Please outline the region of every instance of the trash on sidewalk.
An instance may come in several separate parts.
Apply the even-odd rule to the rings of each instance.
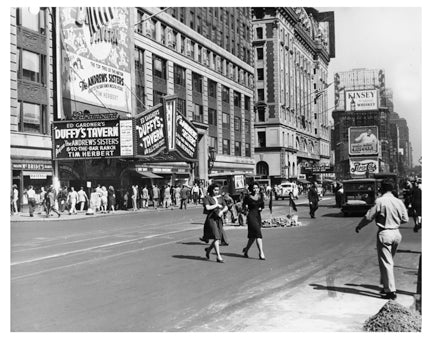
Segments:
[[[414,311],[412,311],[400,304],[394,301],[388,301],[377,314],[368,319],[365,323],[363,329],[368,332],[421,332],[421,315]]]
[[[288,214],[287,217],[274,217],[269,219],[263,220],[262,225],[262,227],[268,227],[266,228],[275,227],[288,227],[301,226],[301,222],[298,221],[298,215],[292,215]]]

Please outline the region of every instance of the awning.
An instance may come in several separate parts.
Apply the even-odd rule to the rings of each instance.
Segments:
[[[157,179],[164,178],[160,176],[153,173],[154,172],[146,171],[140,171],[136,169],[129,169],[129,170],[138,174],[144,177],[152,179]]]
[[[153,179],[157,179],[164,178],[160,176],[148,171],[142,172],[137,171],[137,173],[145,177]]]
[[[308,180],[299,178],[298,180],[297,178],[297,181],[303,184],[310,184],[310,182]]]

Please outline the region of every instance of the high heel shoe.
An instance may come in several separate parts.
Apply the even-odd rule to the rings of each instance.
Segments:
[[[211,249],[208,247],[209,248],[205,248],[206,256],[207,259],[210,259],[210,253]]]
[[[259,255],[259,260],[265,260],[267,259],[263,256]]]
[[[243,256],[246,258],[248,258],[247,248],[243,248],[242,253],[243,251]]]
[[[224,260],[222,259],[217,258],[217,262],[220,263],[224,263]]]

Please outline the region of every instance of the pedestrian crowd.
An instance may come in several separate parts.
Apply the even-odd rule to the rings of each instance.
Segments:
[[[196,206],[201,204],[206,192],[206,188],[202,185],[195,184],[191,187],[188,185],[143,185],[145,186],[132,185],[127,189],[124,188],[117,190],[112,186],[101,186],[99,183],[96,187],[86,190],[82,185],[77,191],[74,186],[55,189],[53,185],[40,187],[38,191],[30,184],[23,192],[27,198],[29,210],[29,214],[32,218],[35,213],[40,214],[45,213],[47,217],[55,213],[59,218],[63,212],[67,212],[71,215],[80,212],[88,212],[105,214],[119,210],[130,210],[134,211],[151,208],[157,209],[162,208],[173,208],[187,209],[188,205],[193,204]],[[15,183],[11,189],[11,215],[17,215],[19,210],[18,204],[19,196],[18,186]]]

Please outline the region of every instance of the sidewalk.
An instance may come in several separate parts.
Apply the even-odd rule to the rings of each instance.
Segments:
[[[174,206],[171,208],[162,208],[154,209],[153,207],[145,208],[147,209],[142,208],[135,211],[131,209],[127,210],[117,210],[114,212],[105,213],[97,212],[91,214],[87,214],[87,211],[79,212],[79,211],[75,214],[70,215],[67,211],[61,213],[61,217],[58,217],[56,213],[52,213],[48,219],[45,212],[38,214],[38,212],[35,212],[33,217],[30,217],[29,212],[19,212],[18,214],[10,216],[10,222],[40,222],[59,221],[76,220],[83,219],[116,215],[120,215],[157,212],[165,211],[178,210],[180,206]],[[187,205],[187,209],[191,209],[202,208],[201,204],[196,205],[192,203],[192,204]]]

